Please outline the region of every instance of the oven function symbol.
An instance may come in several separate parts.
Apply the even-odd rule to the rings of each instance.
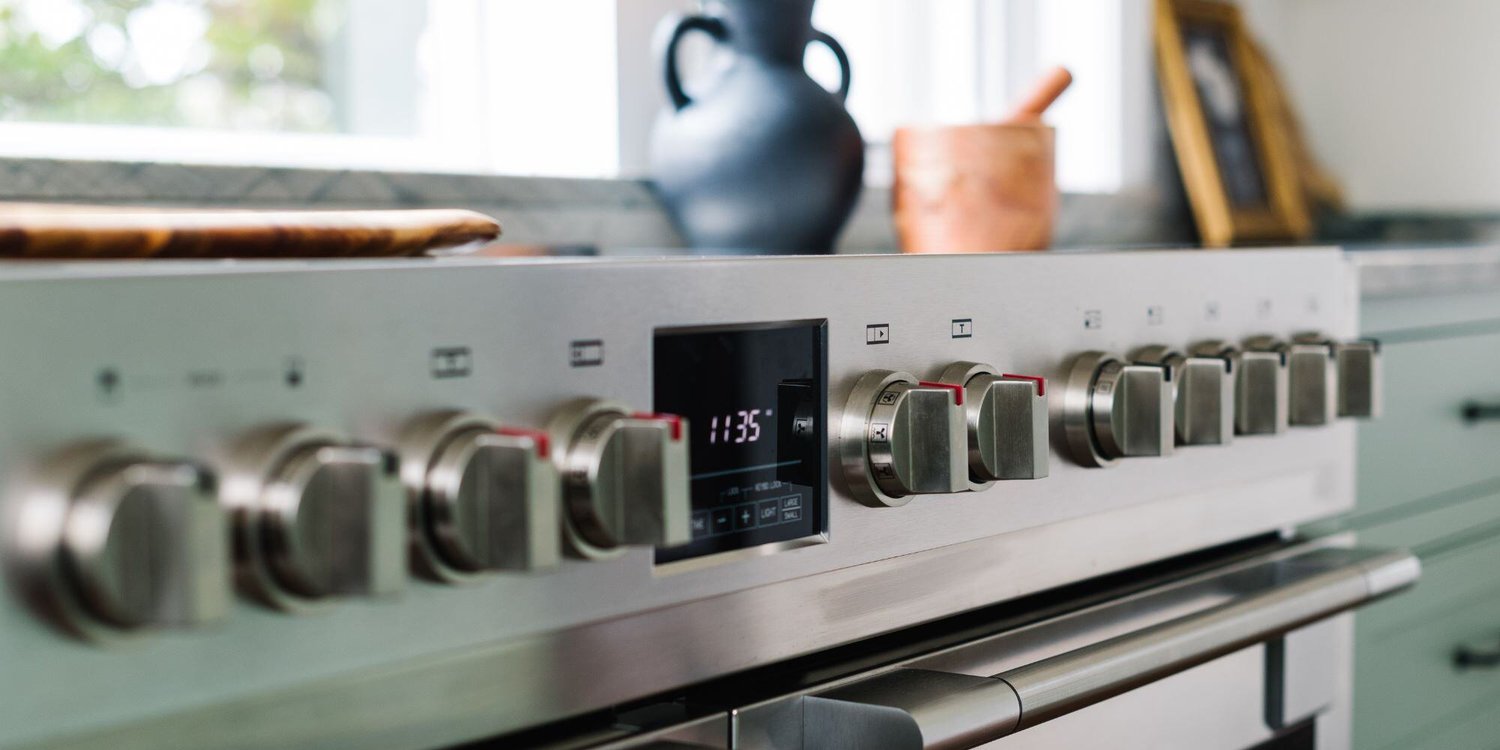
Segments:
[[[577,368],[602,366],[604,362],[604,341],[596,339],[571,341],[569,345],[569,363],[571,367]]]
[[[815,421],[813,417],[799,417],[794,418],[792,424],[792,435],[799,437],[803,437],[811,435],[815,428]]]
[[[867,345],[889,344],[890,340],[890,324],[871,324],[866,326],[866,341]]]
[[[95,381],[101,399],[106,403],[115,403],[119,399],[121,387],[121,377],[118,370],[112,367],[104,367],[96,374]]]
[[[287,387],[292,389],[299,388],[305,381],[305,363],[299,358],[292,358],[287,360],[283,375],[283,380]]]
[[[432,349],[429,359],[429,367],[432,378],[437,379],[456,379],[469,377],[472,373],[472,354],[469,347],[441,347]]]

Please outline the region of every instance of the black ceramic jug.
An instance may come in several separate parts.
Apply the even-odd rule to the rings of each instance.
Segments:
[[[858,129],[842,103],[849,92],[850,70],[847,56],[834,38],[812,27],[813,0],[725,0],[710,14],[668,19],[659,49],[671,106],[657,121],[652,144],[652,174],[657,189],[680,231],[696,250],[714,253],[829,253],[863,186],[864,145]],[[733,59],[710,93],[694,99],[684,92],[676,58],[680,40],[696,30],[731,48]],[[805,49],[813,41],[827,45],[837,58],[843,75],[838,93],[831,93],[807,75],[803,65]]]

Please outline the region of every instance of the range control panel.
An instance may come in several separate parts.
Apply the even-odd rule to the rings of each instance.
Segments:
[[[655,409],[682,416],[689,428],[690,474],[687,478],[692,542],[656,551],[660,562],[813,537],[823,534],[828,497],[826,460],[827,442],[827,322],[823,320],[745,324],[739,326],[657,330],[653,342],[653,385]]]
[[[0,330],[7,357],[0,395],[0,533],[9,596],[0,616],[0,745],[136,724],[172,737],[174,707],[210,705],[294,733],[299,709],[263,697],[284,688],[368,691],[427,673],[433,680],[490,679],[484,711],[420,741],[440,745],[523,728],[1116,570],[1335,514],[1352,505],[1353,421],[1380,413],[1379,344],[1357,339],[1355,275],[1336,251],[616,261],[30,267],[0,272],[0,313],[15,323]],[[27,681],[39,673],[68,684],[68,711]],[[356,714],[383,699],[353,692],[333,702]]]

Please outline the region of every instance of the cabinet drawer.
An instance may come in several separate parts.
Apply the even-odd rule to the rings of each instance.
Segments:
[[[1426,498],[1435,494],[1500,478],[1500,420],[1466,423],[1462,407],[1471,400],[1500,405],[1500,334],[1429,340],[1401,341],[1384,346],[1385,416],[1361,426],[1359,434],[1359,511],[1364,513]]]
[[[1424,560],[1424,578],[1414,590],[1362,610],[1356,617],[1355,697],[1354,702],[1355,748],[1413,748],[1424,742],[1451,742],[1453,737],[1467,737],[1470,726],[1488,728],[1485,717],[1493,713],[1500,719],[1500,669],[1456,669],[1452,653],[1459,644],[1500,643],[1500,548],[1500,535],[1456,549],[1441,551]],[[1439,744],[1432,747],[1478,747],[1487,745]]]

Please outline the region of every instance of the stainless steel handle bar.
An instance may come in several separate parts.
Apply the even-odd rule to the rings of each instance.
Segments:
[[[898,669],[806,698],[802,749],[919,750],[955,750],[973,748],[1089,706],[1372,601],[1414,584],[1420,576],[1420,562],[1411,552],[1324,548],[1248,567],[1242,580],[1255,582],[1220,604],[987,677],[909,668]]]

